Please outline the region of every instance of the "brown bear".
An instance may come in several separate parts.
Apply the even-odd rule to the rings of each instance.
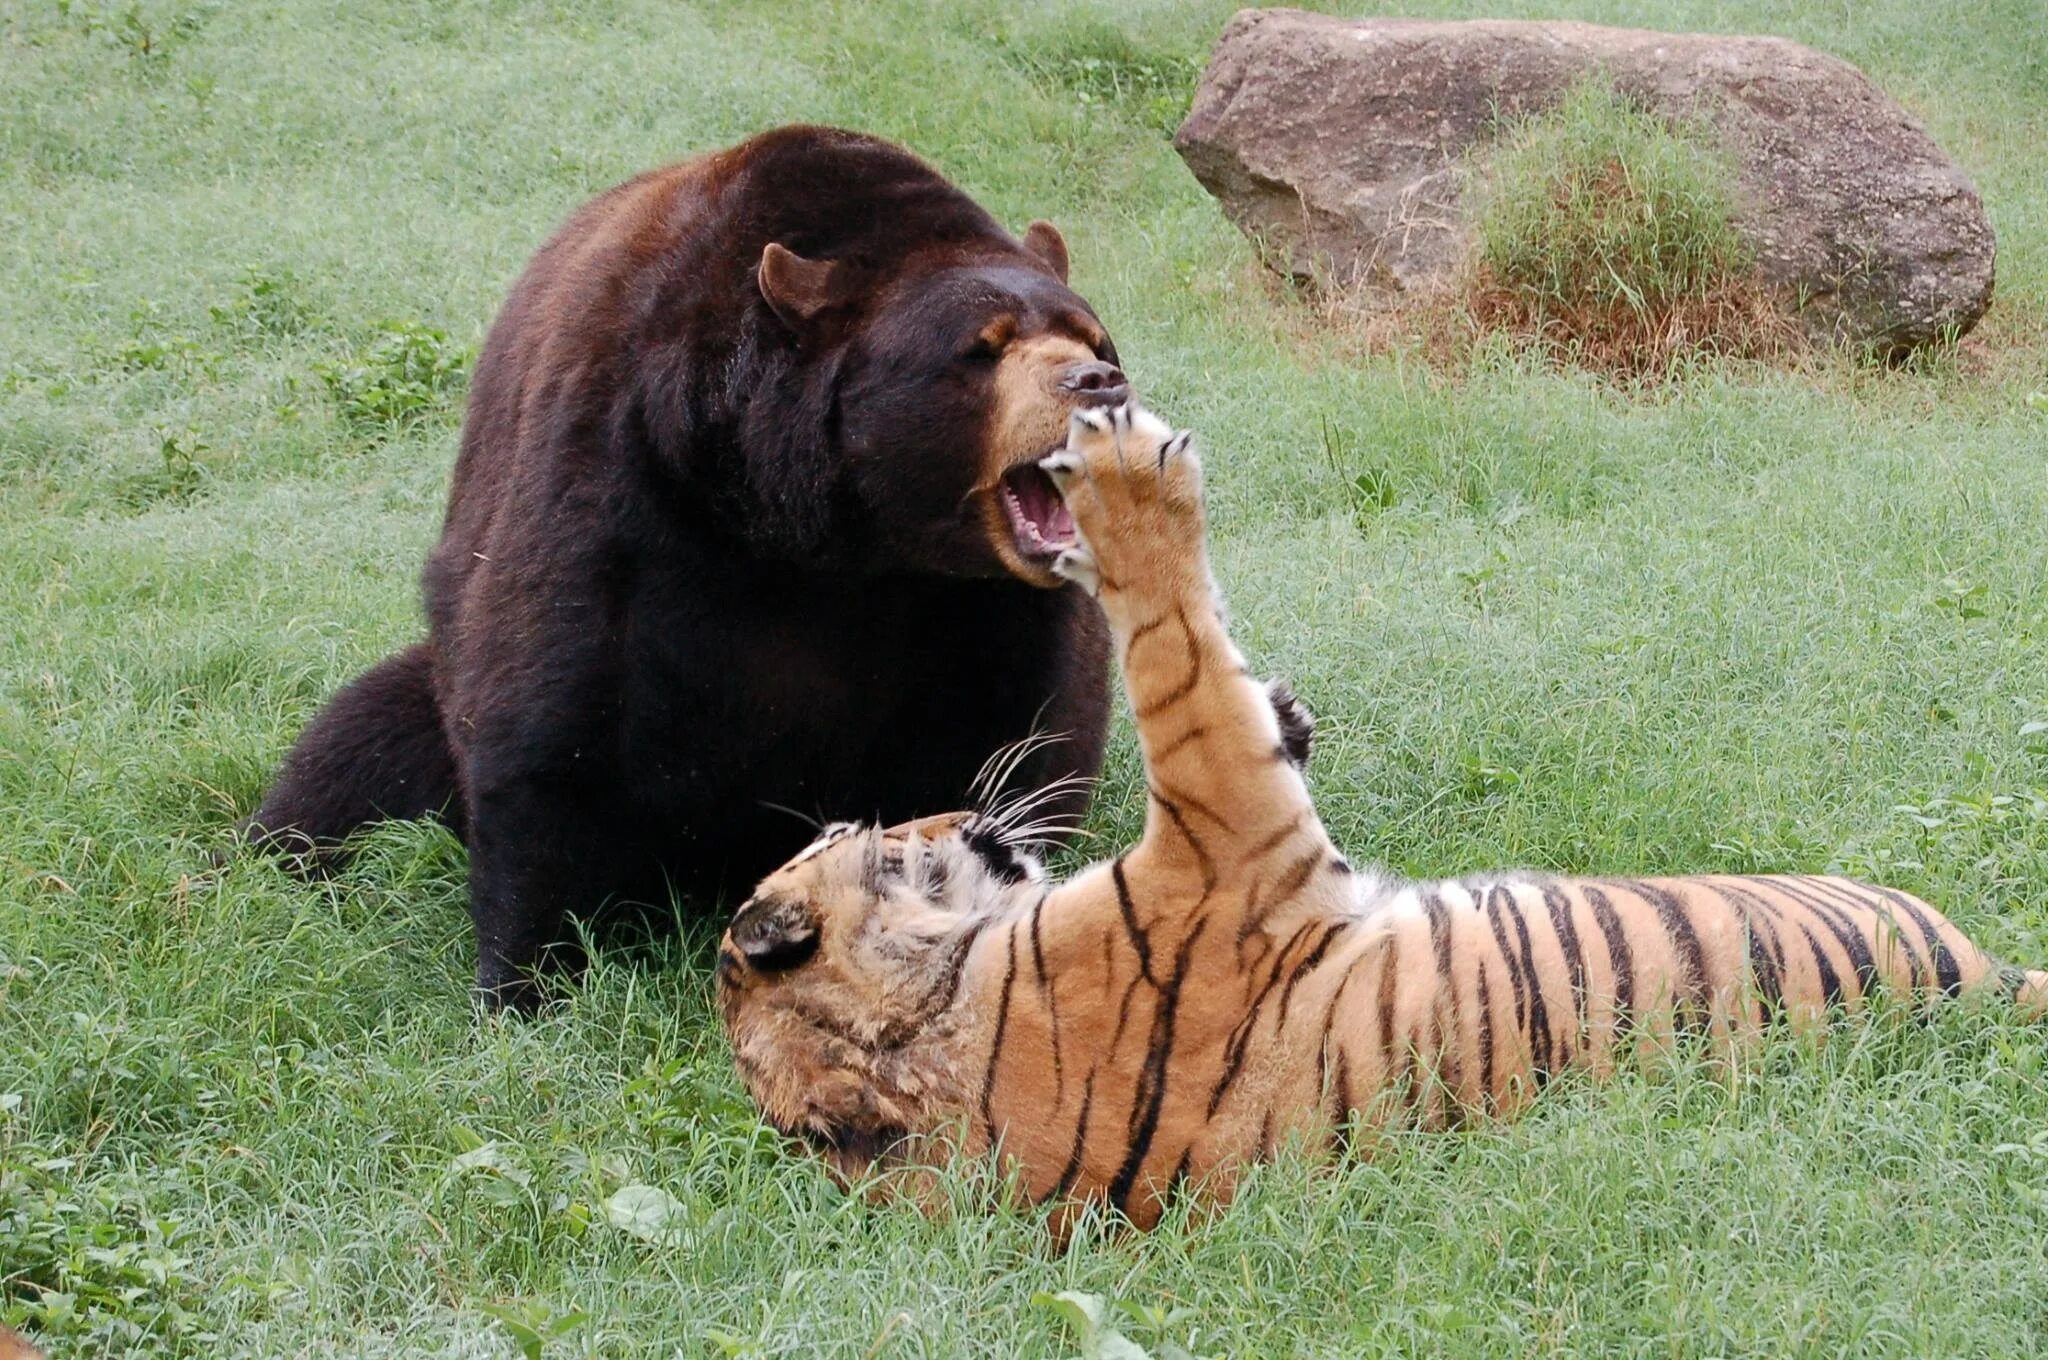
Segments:
[[[892,822],[957,806],[990,753],[1037,732],[1061,735],[1023,760],[1012,788],[1079,776],[1048,813],[1078,814],[1102,755],[1108,701],[1105,627],[1097,605],[1049,571],[1066,511],[1036,461],[1063,442],[1071,410],[1129,396],[1113,343],[1089,304],[1067,287],[1067,246],[1043,221],[1015,238],[966,195],[904,149],[854,132],[796,125],[632,180],[589,202],[540,250],[510,294],[477,363],[442,536],[423,574],[429,639],[378,664],[342,690],[306,729],[247,828],[256,841],[328,863],[341,839],[370,820],[442,814],[467,844],[480,993],[490,1003],[531,1004],[539,966],[573,961],[565,918],[614,902],[710,901],[749,886],[812,835],[798,814]]]

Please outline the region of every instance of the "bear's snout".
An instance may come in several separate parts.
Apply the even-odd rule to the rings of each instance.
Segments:
[[[1102,360],[1091,360],[1073,365],[1064,372],[1058,382],[1059,388],[1087,406],[1115,406],[1129,400],[1130,390],[1126,377],[1116,365]]]

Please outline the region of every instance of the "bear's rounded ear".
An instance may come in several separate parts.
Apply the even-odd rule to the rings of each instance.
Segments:
[[[835,261],[806,259],[777,243],[771,242],[764,247],[758,271],[758,286],[763,297],[780,318],[793,329],[798,329],[828,307],[840,300],[837,286],[840,267]]]
[[[1062,283],[1067,283],[1069,274],[1069,252],[1063,236],[1053,224],[1044,220],[1035,220],[1029,224],[1023,238],[1024,247],[1046,264]]]
[[[785,971],[806,962],[818,948],[819,929],[816,917],[804,903],[785,897],[757,897],[742,906],[727,929],[732,943],[755,969],[765,972]]]

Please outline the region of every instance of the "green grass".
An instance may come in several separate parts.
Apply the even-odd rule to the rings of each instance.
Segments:
[[[1368,1166],[1270,1168],[1228,1214],[1052,1253],[1034,1222],[968,1212],[938,1223],[847,1199],[755,1126],[707,1006],[706,932],[599,964],[563,1014],[502,1026],[473,1019],[460,849],[427,827],[387,828],[346,878],[309,887],[259,862],[207,867],[302,722],[352,672],[418,632],[415,573],[437,527],[467,354],[525,256],[581,198],[639,169],[795,117],[855,123],[917,146],[1014,225],[1049,215],[1150,399],[1206,440],[1219,571],[1256,664],[1291,676],[1323,721],[1314,786],[1347,849],[1419,873],[1516,863],[1606,871],[1848,867],[1924,892],[2007,957],[2048,962],[2048,398],[2048,177],[2048,35],[2034,0],[1566,0],[1544,12],[1609,22],[1788,33],[1855,60],[1904,100],[1976,178],[2001,239],[1999,295],[1977,353],[1889,373],[1842,364],[1797,377],[1708,365],[1641,395],[1491,351],[1452,378],[1313,336],[1171,153],[1164,132],[1228,6],[576,4],[0,4],[0,523],[0,1314],[67,1356],[513,1356],[513,1330],[585,1314],[545,1355],[1068,1356],[1079,1346],[1034,1293],[1080,1288],[1167,1314],[1132,1337],[1227,1355],[2020,1356],[2048,1337],[2048,1036],[1968,1014],[1770,1051],[1729,1081],[1704,1070],[1560,1090],[1519,1125],[1398,1141]],[[1112,843],[1138,822],[1135,758],[1121,736],[1094,821]],[[626,1185],[657,1186],[676,1202],[660,1241],[614,1227],[604,1206]]]

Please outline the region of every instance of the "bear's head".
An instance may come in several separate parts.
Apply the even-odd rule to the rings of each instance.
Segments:
[[[1109,333],[1088,303],[1068,286],[1068,248],[1052,224],[1037,221],[1015,237],[964,194],[902,149],[854,134],[793,128],[787,142],[757,143],[747,168],[760,193],[771,176],[783,187],[802,177],[806,203],[778,188],[753,260],[754,308],[745,437],[750,483],[783,555],[874,571],[909,570],[963,576],[1010,576],[1050,589],[1063,584],[1050,572],[1051,544],[1072,536],[1064,507],[1038,462],[1065,441],[1069,417],[1079,406],[1120,404],[1131,396]]]

